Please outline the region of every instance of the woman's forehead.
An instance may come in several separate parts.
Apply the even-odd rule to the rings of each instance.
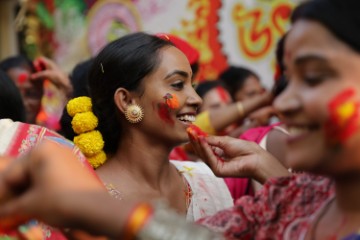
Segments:
[[[314,21],[305,20],[301,20],[296,22],[290,31],[285,43],[285,54],[284,59],[287,64],[296,62],[297,58],[302,58],[308,55],[322,57],[320,58],[329,59],[338,57],[344,54],[350,54],[352,51],[347,45],[339,40],[325,27],[321,24]]]

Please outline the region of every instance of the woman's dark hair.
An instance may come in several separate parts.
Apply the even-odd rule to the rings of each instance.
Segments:
[[[253,76],[258,79],[259,79],[258,75],[246,68],[240,67],[230,66],[229,68],[222,73],[219,77],[221,81],[223,81],[226,88],[229,92],[232,98],[235,99],[235,96],[236,92],[240,90],[243,86],[245,82],[249,77]]]
[[[70,75],[70,79],[73,87],[73,97],[85,96],[89,96],[89,83],[88,85],[89,72],[93,63],[94,59],[89,59],[87,60],[82,62],[76,65]]]
[[[73,98],[79,97],[82,96],[89,96],[89,89],[88,78],[90,69],[93,62],[93,59],[89,59],[76,65],[70,75],[70,79],[73,87]],[[73,140],[73,139],[76,135],[72,128],[72,123],[71,125],[72,118],[67,112],[66,106],[65,106],[61,117],[60,120],[61,130],[60,128],[59,133],[69,140]]]
[[[6,72],[10,69],[16,67],[22,67],[29,68],[31,72],[35,72],[35,69],[33,64],[30,59],[22,55],[17,55],[15,56],[9,57],[5,59],[0,62],[0,69],[5,72]]]
[[[25,110],[21,95],[18,89],[13,81],[8,77],[6,73],[1,70],[0,71],[0,119],[6,118],[10,118],[14,121],[20,121],[24,122],[26,118],[25,117]]]
[[[167,46],[174,46],[171,42],[161,39],[158,37],[141,32],[137,32],[123,37],[107,45],[98,55],[95,59],[90,71],[89,78],[90,95],[92,99],[94,114],[98,117],[99,121],[98,129],[102,133],[105,143],[104,151],[108,153],[114,153],[118,146],[121,134],[121,127],[119,123],[118,112],[113,98],[116,90],[121,87],[131,91],[137,91],[142,92],[141,85],[144,78],[151,73],[156,70],[160,62],[159,50]]]
[[[291,22],[294,23],[300,20],[308,20],[315,21],[321,24],[329,30],[332,34],[352,48],[359,53],[360,51],[360,32],[359,34],[360,18],[359,12],[360,4],[360,0],[313,0],[311,1],[307,1],[301,4],[294,10],[291,18]]]
[[[197,94],[202,98],[211,90],[219,86],[224,87],[224,84],[218,80],[207,80],[203,81],[197,85],[196,89],[195,89]]]
[[[276,97],[286,89],[288,82],[286,77],[284,73],[286,69],[284,64],[285,44],[287,33],[281,37],[277,44],[276,51],[276,58],[277,70],[278,72],[276,73],[274,78],[275,82],[272,89],[272,94],[273,92],[274,97]]]

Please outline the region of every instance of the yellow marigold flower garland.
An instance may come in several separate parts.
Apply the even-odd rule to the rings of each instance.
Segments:
[[[95,129],[98,125],[98,118],[94,115],[92,111],[92,107],[91,98],[87,97],[80,97],[72,99],[68,102],[67,107],[68,114],[73,117],[72,122],[72,127],[75,133],[80,134],[74,137],[74,142],[79,148],[82,152],[87,158],[89,162],[95,169],[103,164],[106,160],[106,155],[104,151],[103,152],[104,142],[101,133]]]
[[[67,103],[67,111],[70,116],[73,117],[78,113],[88,112],[92,112],[92,105],[91,98],[87,97],[78,97],[71,100]]]
[[[86,132],[91,131],[97,127],[98,125],[98,118],[91,112],[81,112],[83,113],[79,113],[75,114],[71,123],[72,123],[72,127],[74,131],[76,134],[80,134]]]

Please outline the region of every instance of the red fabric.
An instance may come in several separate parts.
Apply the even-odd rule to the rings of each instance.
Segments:
[[[162,33],[155,35],[162,39],[167,40],[171,42],[180,50],[185,54],[188,59],[188,60],[191,65],[199,61],[199,59],[200,55],[198,50],[193,47],[186,41],[174,35]]]
[[[174,148],[170,153],[169,158],[171,160],[186,161],[189,161],[189,157],[187,155],[185,151],[182,147],[178,147]]]
[[[333,183],[328,178],[304,174],[303,174],[269,180],[264,186],[262,190],[257,193],[255,197],[245,196],[239,199],[232,208],[218,212],[217,214],[198,220],[199,223],[214,231],[222,233],[228,239],[297,239],[309,229],[309,223],[314,216],[319,213],[324,205],[328,203],[329,200],[334,198],[335,192]]]

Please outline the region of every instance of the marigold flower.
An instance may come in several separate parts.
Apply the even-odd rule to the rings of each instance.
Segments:
[[[81,113],[77,113],[73,118],[71,123],[72,125],[72,127],[75,133],[79,134],[90,131],[94,130],[98,125],[98,118],[92,113],[94,112],[85,112]]]
[[[88,132],[84,133],[83,133],[75,137],[74,138],[74,142],[79,148],[85,156],[89,157],[93,156],[97,154],[102,150],[104,146],[104,142],[102,136],[100,132],[96,130]]]
[[[78,97],[71,100],[67,103],[67,110],[68,114],[72,117],[74,117],[76,113],[79,113],[92,111],[92,107],[91,98],[83,96],[82,97]]]
[[[91,157],[89,157],[87,158],[92,167],[95,169],[104,164],[107,158],[105,153],[106,152],[102,151],[97,154]]]

